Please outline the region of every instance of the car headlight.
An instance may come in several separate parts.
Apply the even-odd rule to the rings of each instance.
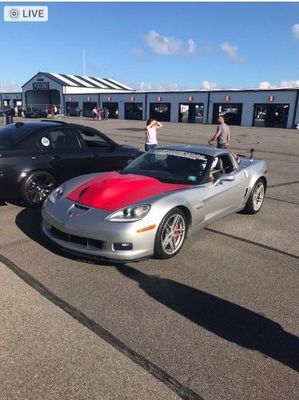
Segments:
[[[49,201],[53,204],[55,204],[58,199],[63,195],[64,190],[64,186],[63,185],[58,187],[53,191],[52,191],[48,198]]]
[[[132,222],[140,220],[146,216],[150,210],[151,206],[147,204],[143,205],[128,207],[121,209],[113,213],[106,218],[107,221],[112,222]]]

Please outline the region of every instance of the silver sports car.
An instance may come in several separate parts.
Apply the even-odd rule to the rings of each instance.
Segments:
[[[143,154],[120,171],[85,175],[69,180],[54,190],[45,202],[42,209],[43,221],[43,232],[58,245],[68,251],[98,258],[120,261],[132,261],[153,256],[162,259],[173,257],[180,251],[186,238],[190,235],[214,221],[229,214],[242,210],[252,214],[257,213],[262,206],[267,184],[267,167],[265,161],[236,155],[229,150],[178,144],[161,147]]]

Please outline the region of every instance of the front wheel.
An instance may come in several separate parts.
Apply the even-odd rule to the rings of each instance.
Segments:
[[[263,180],[259,179],[255,184],[251,192],[244,209],[244,212],[251,214],[254,214],[258,212],[261,208],[264,200],[265,194],[265,184]]]
[[[155,241],[154,252],[154,256],[159,259],[165,259],[170,258],[176,255],[181,249],[185,240],[187,229],[187,223],[185,214],[178,208],[174,208],[166,214],[159,226],[156,236]]]
[[[27,176],[25,180],[22,184],[21,190],[20,192],[21,198],[27,205],[32,206],[38,206],[42,204],[54,188],[55,186],[55,178],[49,173],[45,171],[34,171]]]

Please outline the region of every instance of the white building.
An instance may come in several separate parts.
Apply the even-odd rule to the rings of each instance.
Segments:
[[[24,109],[31,110],[46,110],[52,105],[56,105],[60,109],[62,114],[77,115],[79,108],[83,116],[90,117],[92,109],[97,106],[109,109],[109,118],[144,120],[152,118],[162,121],[211,124],[216,123],[218,114],[224,115],[228,124],[235,125],[293,128],[299,120],[299,107],[298,102],[299,88],[231,90],[165,91],[161,92],[155,91],[137,91],[120,82],[111,79],[64,74],[40,72],[22,86],[22,93],[0,93],[1,108],[20,106],[20,100]]]

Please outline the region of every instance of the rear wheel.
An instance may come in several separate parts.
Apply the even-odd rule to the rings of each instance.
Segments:
[[[259,179],[255,184],[251,192],[244,209],[244,212],[251,214],[254,214],[258,212],[261,208],[264,200],[265,194],[265,184],[263,180]]]
[[[49,173],[45,171],[34,171],[28,175],[22,185],[20,194],[22,199],[27,205],[32,206],[37,206],[41,205],[55,187],[55,178]]]
[[[178,208],[174,208],[166,214],[161,223],[159,227],[156,235],[154,251],[154,257],[161,259],[165,259],[170,258],[176,255],[181,249],[185,240],[187,229],[186,215]]]

